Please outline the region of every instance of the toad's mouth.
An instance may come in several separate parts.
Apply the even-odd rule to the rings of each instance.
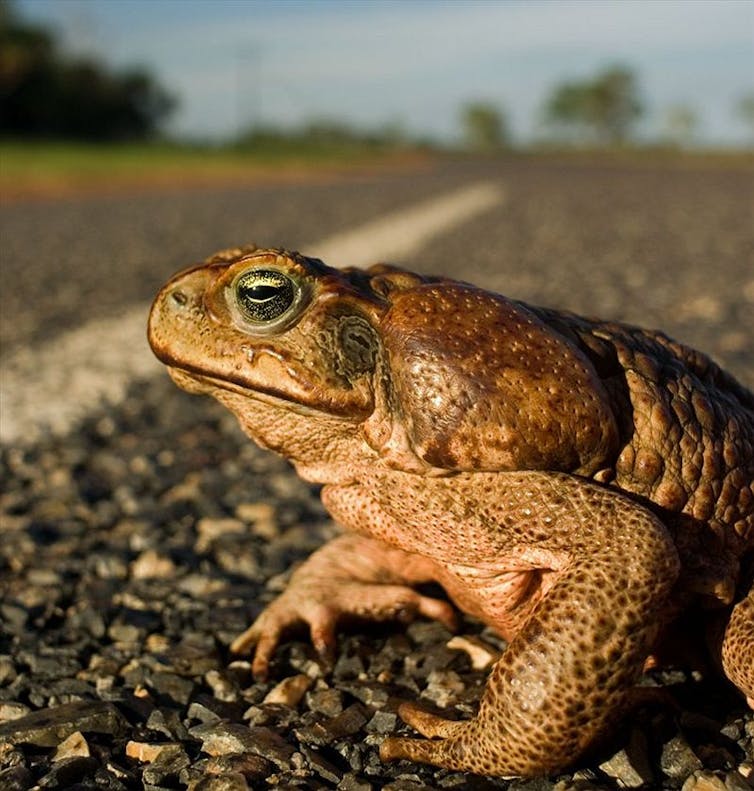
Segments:
[[[276,407],[282,407],[301,415],[318,415],[325,414],[351,421],[364,420],[370,413],[372,409],[354,409],[353,400],[346,406],[343,402],[330,399],[316,399],[309,394],[296,393],[267,384],[250,387],[244,382],[231,378],[219,378],[189,368],[166,365],[169,375],[180,388],[192,394],[216,396],[218,391],[232,393],[240,397]]]

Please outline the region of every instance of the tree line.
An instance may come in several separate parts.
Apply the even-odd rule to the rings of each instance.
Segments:
[[[623,146],[634,141],[636,125],[645,111],[636,74],[628,66],[617,64],[606,67],[593,76],[584,79],[567,81],[554,87],[545,101],[542,116],[547,139],[554,142],[609,147]],[[476,150],[493,150],[507,147],[512,143],[504,111],[493,102],[471,102],[462,109],[461,121],[467,146]],[[664,138],[658,142],[685,145],[691,144],[699,121],[697,113],[689,105],[677,104],[666,109]],[[754,144],[754,93],[741,98],[733,109],[743,124],[747,126]]]
[[[556,138],[560,140],[611,146],[625,144],[630,138],[633,126],[642,113],[642,105],[639,98],[636,77],[628,67],[613,66],[586,80],[566,82],[554,88],[545,104],[544,119]],[[490,103],[477,102],[467,105],[463,110],[462,119],[467,145],[476,150],[490,150],[506,146],[510,139],[502,111]]]

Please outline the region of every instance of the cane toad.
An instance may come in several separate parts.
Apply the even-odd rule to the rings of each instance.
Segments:
[[[486,622],[510,642],[489,678],[475,719],[453,722],[405,703],[398,713],[425,738],[387,738],[380,754],[489,775],[531,775],[553,772],[571,764],[619,715],[664,629],[685,610],[723,613],[727,625],[715,648],[723,671],[754,707],[754,594],[751,583],[754,529],[754,396],[702,354],[654,332],[527,305],[452,279],[422,276],[387,265],[339,270],[296,253],[250,247],[220,253],[169,280],[155,299],[149,322],[149,343],[179,385],[192,392],[211,394],[236,414],[244,431],[256,442],[289,458],[303,479],[323,485],[322,502],[345,532],[314,553],[293,575],[289,586],[233,644],[234,651],[254,650],[253,670],[262,676],[286,627],[304,621],[318,650],[332,650],[336,623],[346,615],[378,620],[423,615],[453,626],[454,612],[449,602],[419,594],[414,585],[438,581],[458,608]]]

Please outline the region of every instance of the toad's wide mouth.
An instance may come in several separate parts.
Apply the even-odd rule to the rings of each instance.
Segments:
[[[365,419],[371,410],[355,410],[352,402],[349,409],[343,409],[344,405],[310,399],[304,400],[296,397],[290,392],[267,385],[251,388],[238,381],[216,377],[184,367],[167,364],[167,371],[177,385],[188,392],[201,395],[214,395],[219,390],[235,394],[244,398],[287,409],[300,415],[326,415],[353,422]]]

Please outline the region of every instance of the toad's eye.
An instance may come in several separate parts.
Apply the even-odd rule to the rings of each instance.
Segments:
[[[297,303],[299,292],[297,285],[291,278],[279,271],[271,269],[252,269],[239,276],[234,285],[236,303],[243,317],[253,323],[266,324],[282,317]]]

